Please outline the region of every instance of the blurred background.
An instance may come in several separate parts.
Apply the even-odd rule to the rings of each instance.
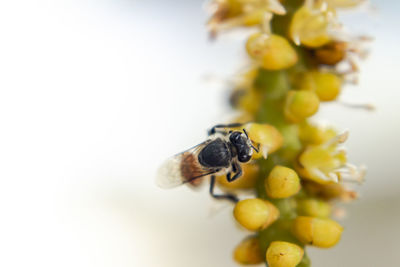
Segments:
[[[17,0],[0,2],[0,266],[97,266],[196,267],[236,266],[231,256],[234,246],[247,234],[237,228],[231,214],[232,206],[228,203],[214,203],[205,189],[196,193],[185,187],[166,191],[157,188],[154,183],[155,172],[164,159],[204,140],[208,128],[229,118],[230,112],[226,102],[228,86],[223,82],[207,79],[211,76],[227,79],[242,67],[245,56],[243,46],[244,39],[228,34],[213,42],[209,42],[205,24],[207,17],[202,1],[70,0],[44,1]],[[316,120],[329,122],[341,129],[350,129],[350,136],[347,145],[351,162],[368,165],[367,181],[358,189],[362,198],[347,206],[347,216],[342,222],[346,229],[339,245],[330,250],[308,249],[314,266],[398,266],[398,252],[400,248],[400,184],[398,156],[400,129],[400,89],[399,17],[400,2],[393,0],[374,0],[371,4],[378,9],[365,9],[361,12],[343,12],[342,20],[352,32],[374,36],[370,57],[362,63],[359,86],[347,86],[341,97],[344,102],[373,103],[378,109],[374,112],[348,109],[337,104],[324,104]]]

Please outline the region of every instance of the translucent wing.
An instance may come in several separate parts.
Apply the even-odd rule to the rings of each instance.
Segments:
[[[198,155],[200,152],[211,140],[208,140],[188,150],[178,154],[166,160],[163,164],[159,169],[157,174],[157,178],[156,183],[162,188],[172,188],[180,185],[186,183],[193,183],[197,179],[217,172],[220,170],[213,168],[208,168],[201,165],[198,161]]]

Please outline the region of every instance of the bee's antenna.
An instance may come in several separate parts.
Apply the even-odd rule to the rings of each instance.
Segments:
[[[250,140],[252,144],[251,145],[251,146],[258,154],[259,150],[259,146],[260,146],[258,143],[258,147],[257,149],[254,145],[253,147],[253,141],[250,139],[249,138],[246,130],[243,128],[243,132],[244,132],[248,140],[249,139]]]
[[[249,138],[247,132],[243,127],[243,132],[244,132],[247,138],[248,140]]]
[[[250,146],[258,153],[259,152],[259,148],[257,148],[252,145]]]

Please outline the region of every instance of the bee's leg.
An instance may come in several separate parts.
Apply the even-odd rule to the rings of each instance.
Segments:
[[[216,199],[225,199],[235,202],[233,203],[237,203],[239,200],[235,195],[229,194],[216,194],[214,193],[215,179],[216,178],[213,174],[211,177],[210,187],[209,191],[212,197]]]
[[[244,124],[242,123],[233,123],[229,124],[218,124],[212,127],[208,132],[208,134],[209,136],[216,133],[217,132],[217,129],[222,128],[231,128],[240,127]],[[226,133],[226,131],[218,131],[218,132],[222,133]]]
[[[229,172],[227,175],[227,178],[228,182],[231,182],[242,176],[242,167],[241,169],[240,165],[235,162],[233,163],[232,164],[232,169],[234,173],[235,171],[235,174],[232,178]]]

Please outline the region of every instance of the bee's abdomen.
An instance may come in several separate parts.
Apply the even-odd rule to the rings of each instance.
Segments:
[[[201,165],[208,167],[227,167],[230,165],[232,158],[231,153],[230,151],[227,143],[221,139],[216,139],[203,148],[201,152],[199,153],[198,158],[199,161]]]
[[[197,159],[196,161],[196,156],[190,153],[185,153],[183,156],[184,160],[181,162],[180,167],[180,171],[183,178],[185,182],[189,182],[193,185],[197,185],[202,181],[198,179],[191,181],[194,177],[199,177],[203,175],[204,175],[204,171],[202,167],[199,165]]]

